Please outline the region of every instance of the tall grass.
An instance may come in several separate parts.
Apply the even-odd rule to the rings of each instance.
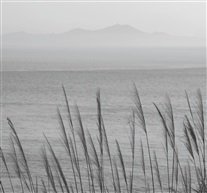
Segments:
[[[155,192],[154,176],[153,171],[152,160],[151,156],[151,152],[150,148],[148,132],[146,123],[145,118],[145,117],[142,105],[139,95],[138,91],[135,85],[133,87],[134,95],[135,111],[137,119],[139,123],[145,134],[146,138],[148,154],[149,155],[150,167],[151,174],[152,184],[153,193]]]
[[[60,139],[62,146],[66,153],[64,158],[67,162],[70,174],[66,169],[56,151],[53,142],[44,133],[45,139],[45,143],[41,149],[41,159],[45,172],[45,176],[36,176],[32,170],[23,146],[12,121],[8,118],[8,124],[11,131],[10,140],[11,150],[6,155],[2,149],[0,149],[2,162],[5,166],[4,175],[0,182],[0,190],[3,192],[20,192],[24,193],[28,192],[35,193],[42,192],[47,193],[58,192],[67,193],[83,193],[88,192],[93,193],[98,192],[102,193],[111,192],[118,193],[125,192],[129,193],[136,192],[160,192],[165,193],[184,192],[189,193],[194,192],[207,193],[206,160],[205,111],[201,91],[197,91],[195,100],[192,103],[186,91],[186,104],[190,112],[183,116],[183,134],[182,141],[186,148],[188,158],[185,163],[179,156],[179,150],[178,141],[180,140],[176,135],[175,119],[173,106],[168,95],[161,109],[155,102],[154,105],[155,109],[163,132],[163,142],[163,153],[165,156],[165,166],[161,166],[158,154],[151,144],[150,139],[151,134],[148,130],[144,108],[138,91],[135,85],[133,87],[133,96],[134,106],[129,121],[129,129],[130,133],[129,138],[130,156],[126,157],[122,148],[122,144],[116,139],[112,145],[108,139],[107,128],[105,128],[104,119],[102,115],[101,95],[99,89],[96,94],[97,112],[97,136],[95,137],[85,127],[78,106],[76,106],[75,117],[71,115],[71,110],[64,86],[63,88],[67,117],[62,116],[61,110],[57,109],[57,118],[59,122],[60,132]],[[135,138],[142,131],[146,138],[137,139]],[[111,145],[116,147],[117,153],[113,155]],[[14,179],[19,179],[18,188]],[[145,183],[138,184],[141,180]],[[140,143],[136,142],[140,139]],[[137,162],[138,158],[141,161]]]

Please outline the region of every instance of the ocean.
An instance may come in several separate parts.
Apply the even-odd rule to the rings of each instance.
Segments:
[[[9,155],[11,148],[9,140],[10,130],[7,121],[7,116],[11,119],[20,138],[27,156],[33,173],[38,176],[42,177],[46,176],[41,158],[41,148],[45,143],[44,133],[50,141],[63,164],[63,168],[67,169],[69,160],[66,161],[66,153],[60,141],[60,126],[57,115],[57,108],[59,108],[63,116],[65,124],[67,125],[66,109],[62,86],[64,85],[70,105],[75,126],[77,125],[76,108],[76,104],[78,106],[81,114],[84,128],[87,129],[95,140],[98,135],[96,93],[100,88],[102,109],[102,113],[111,149],[113,155],[117,155],[115,140],[119,141],[125,161],[126,167],[130,167],[131,154],[129,137],[130,133],[129,120],[132,110],[135,106],[133,102],[133,83],[136,85],[142,102],[150,141],[151,148],[157,152],[157,156],[160,161],[161,172],[163,172],[163,178],[166,178],[165,155],[162,145],[164,142],[162,124],[153,103],[155,103],[162,109],[165,102],[165,96],[168,95],[171,100],[174,112],[177,141],[182,162],[185,163],[188,158],[184,145],[182,145],[183,127],[183,119],[185,115],[189,115],[188,107],[184,91],[188,92],[192,104],[195,104],[195,98],[197,89],[201,90],[206,105],[206,68],[189,68],[181,69],[177,69],[151,69],[107,70],[94,70],[54,71],[6,71],[2,73],[2,84],[3,92],[1,93],[2,99],[2,147],[9,161],[8,164],[11,165],[11,159]],[[135,186],[139,189],[143,188],[143,178],[140,159],[140,140],[141,138],[146,149],[145,136],[142,128],[137,123],[136,128],[136,166],[141,169],[137,177],[138,182]],[[9,183],[6,179],[6,171],[3,169],[2,181],[5,182],[5,188],[9,193]],[[68,168],[68,173],[69,179],[73,177],[69,173],[70,169]],[[15,174],[12,174],[12,180],[16,180]],[[149,168],[148,162],[146,162],[147,167]]]

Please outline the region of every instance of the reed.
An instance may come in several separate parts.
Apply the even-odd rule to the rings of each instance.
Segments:
[[[127,193],[129,193],[129,191],[127,177],[125,166],[124,160],[120,146],[117,140],[116,139],[117,150],[120,163],[122,172],[124,179],[126,187]]]
[[[62,133],[61,138],[65,147],[67,153],[68,153],[70,159],[71,167],[72,165],[73,176],[73,180],[74,178],[76,192],[78,193],[78,189],[76,176],[74,164],[73,157],[71,152],[71,148],[69,144],[70,144],[69,140],[66,133],[66,129],[64,124],[63,119],[59,110],[59,109],[57,110],[58,114],[58,118],[60,123],[61,133]],[[74,156],[76,156],[75,153]]]
[[[141,148],[141,165],[144,176],[145,188],[145,192],[147,192],[147,186],[148,182],[147,184],[146,170],[145,162],[144,151],[143,144],[141,140],[140,144]]]
[[[17,165],[21,165],[20,176],[18,176],[19,179],[20,177],[23,181],[29,192],[34,192],[34,193],[38,191],[37,189],[36,191],[34,184],[32,176],[28,162],[24,151],[23,147],[19,138],[12,122],[9,118],[7,118],[8,124],[9,125],[12,132],[11,137],[14,144],[12,144],[12,146],[16,145],[18,149],[19,154],[19,158],[14,160],[14,164]]]
[[[115,182],[115,178],[113,166],[113,162],[112,160],[110,148],[107,135],[105,127],[103,120],[103,119],[102,117],[102,122],[104,141],[105,148],[109,159],[110,166],[112,178],[112,182],[114,190],[114,192],[117,192],[117,190]]]
[[[0,146],[0,151],[2,160],[5,166],[8,176],[12,191],[14,193],[13,183],[12,182],[11,177],[7,164],[3,151]],[[1,188],[4,193],[4,189],[2,183],[1,184]]]
[[[116,181],[116,192],[121,193],[121,185],[120,180],[118,167],[116,161],[116,159],[114,159],[114,163],[115,173],[116,179],[115,177]]]
[[[167,134],[168,135],[171,147],[177,159],[179,168],[181,175],[183,184],[185,188],[185,192],[187,190],[187,186],[185,178],[182,167],[181,166],[179,159],[179,157],[176,151],[176,144],[173,143],[173,139],[172,134],[167,126],[166,119],[165,120],[164,116],[156,104],[154,104],[155,107],[160,117],[161,121],[163,125],[166,130]],[[168,189],[175,189],[172,187],[168,187]]]
[[[100,91],[99,88],[96,95],[97,107],[97,120],[98,124],[99,140],[100,156],[100,171],[99,169],[100,177],[100,187],[101,193],[103,193],[105,188],[104,185],[104,167],[103,163],[104,165],[103,158],[103,134],[102,121],[101,104]]]
[[[3,185],[1,181],[0,180],[0,184],[2,192],[5,193]]]
[[[56,191],[57,193],[55,180],[51,166],[49,162],[45,147],[46,146],[43,146],[42,151],[42,158],[44,166],[47,176],[48,182],[50,183],[53,190],[53,192],[54,192],[56,193]],[[47,189],[43,180],[42,181],[44,190],[47,190]],[[48,191],[50,192],[50,187],[48,184]]]
[[[159,157],[155,149],[151,145],[146,119],[143,106],[137,88],[133,84],[133,97],[134,105],[129,121],[129,138],[130,156],[126,157],[120,143],[117,139],[113,142],[118,153],[114,155],[108,138],[107,129],[105,126],[102,111],[101,98],[100,89],[96,92],[97,115],[97,133],[96,137],[85,128],[83,122],[78,106],[75,107],[75,119],[72,118],[71,109],[64,86],[62,86],[67,116],[65,120],[61,112],[58,108],[57,111],[57,119],[59,122],[61,147],[66,151],[67,168],[70,168],[70,174],[66,171],[60,158],[55,150],[54,143],[45,136],[45,143],[41,148],[41,161],[45,171],[45,176],[37,176],[33,173],[22,144],[12,121],[8,118],[8,124],[11,130],[10,143],[10,153],[5,155],[2,149],[0,149],[2,163],[4,163],[5,174],[4,181],[0,181],[0,188],[3,193],[8,189],[13,193],[18,191],[24,193],[28,192],[35,193],[41,192],[46,193],[85,193],[87,192],[94,193],[98,192],[103,193],[111,192],[118,193],[148,192],[177,193],[182,192],[189,193],[193,192],[202,193],[207,193],[206,156],[206,152],[205,109],[201,92],[199,89],[193,103],[185,90],[186,104],[189,110],[183,116],[183,121],[182,126],[183,134],[182,141],[186,149],[188,158],[185,164],[179,155],[179,147],[177,143],[181,140],[176,136],[175,117],[172,102],[167,94],[165,98],[165,101],[161,107],[153,103],[157,113],[163,134],[163,144],[165,156],[165,165],[161,166]],[[144,132],[145,138],[136,138],[140,132]],[[13,176],[18,179],[20,188],[14,183]],[[139,185],[137,179],[142,179],[144,183]],[[139,147],[139,153],[137,150],[137,140],[140,140]],[[8,181],[7,185],[3,184],[6,179]],[[137,163],[137,159],[142,160]],[[165,168],[163,171],[160,167]],[[143,174],[139,174],[142,170]]]
[[[145,134],[146,138],[148,152],[150,164],[150,168],[151,174],[152,183],[153,193],[155,192],[154,176],[153,171],[152,160],[151,156],[151,152],[150,148],[148,132],[146,123],[145,118],[145,117],[142,105],[138,91],[135,85],[134,83],[133,88],[134,95],[135,111],[137,119]]]
[[[76,105],[77,118],[79,126],[78,131],[77,129],[77,133],[80,139],[84,153],[86,163],[87,167],[87,171],[88,181],[89,192],[93,192],[93,193],[95,192],[94,177],[94,176],[91,163],[91,158],[90,158],[88,149],[87,140],[85,135],[85,131],[83,125],[81,117],[79,110],[79,109]]]
[[[157,157],[155,151],[154,152],[154,161],[155,163],[154,168],[156,173],[157,179],[157,180],[159,184],[161,192],[163,193],[162,183],[160,171],[158,162]]]
[[[78,154],[76,138],[74,126],[72,118],[71,113],[70,107],[68,99],[64,86],[62,84],[63,94],[64,92],[65,101],[67,112],[67,114],[69,126],[70,132],[71,130],[72,138],[70,135],[69,139],[71,140],[69,140],[71,148],[72,148],[72,157],[70,154],[71,164],[72,162],[72,158],[73,155],[74,164],[77,171],[80,184],[81,192],[82,193],[83,193],[83,184],[82,180],[80,167],[79,162],[79,158]],[[67,146],[68,152],[69,152],[69,146]],[[67,137],[65,134],[65,139],[67,139]],[[73,172],[75,176],[74,168],[73,171]],[[77,192],[78,192],[77,186],[76,188]],[[61,116],[60,118],[62,119]]]
[[[135,130],[135,113],[133,109],[132,114],[130,121],[130,129],[131,135],[130,140],[130,144],[132,156],[131,170],[130,183],[130,193],[134,192],[133,191],[134,174],[135,156],[135,133],[136,135]]]

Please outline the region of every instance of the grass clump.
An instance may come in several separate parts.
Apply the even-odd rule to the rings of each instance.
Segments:
[[[10,140],[11,148],[11,152],[5,156],[3,150],[0,149],[2,162],[5,166],[6,180],[8,179],[10,192],[20,192],[24,193],[28,192],[35,193],[41,192],[48,193],[52,192],[57,193],[86,193],[84,192],[94,193],[98,192],[102,193],[111,192],[118,193],[125,192],[129,193],[138,192],[163,192],[175,193],[182,192],[190,193],[192,192],[207,193],[206,160],[206,147],[205,114],[203,100],[199,89],[193,106],[186,91],[185,91],[189,115],[184,115],[183,124],[183,143],[185,146],[189,157],[187,164],[183,164],[179,156],[179,148],[177,144],[179,140],[176,136],[176,132],[173,107],[168,95],[161,109],[157,104],[153,103],[160,121],[163,133],[163,146],[165,158],[165,168],[161,170],[160,160],[150,142],[150,132],[148,132],[144,110],[139,93],[135,85],[133,85],[133,96],[134,106],[129,121],[129,126],[130,130],[129,141],[131,155],[130,159],[124,156],[119,140],[115,140],[114,144],[118,153],[113,156],[102,114],[102,110],[100,90],[98,90],[96,95],[97,109],[97,135],[95,139],[84,126],[78,106],[76,106],[76,119],[72,118],[71,111],[66,92],[63,86],[63,92],[65,99],[65,104],[67,111],[67,117],[64,119],[59,109],[57,109],[57,116],[60,127],[60,141],[66,153],[65,159],[70,169],[70,173],[63,167],[61,159],[57,155],[54,148],[54,144],[45,136],[45,144],[41,149],[41,159],[45,172],[45,176],[35,176],[31,169],[21,141],[11,120],[8,118],[8,124],[11,130]],[[136,139],[136,133],[140,128],[146,138],[143,139]],[[12,176],[15,176],[19,181],[20,188],[17,189]],[[1,179],[0,184],[0,188],[2,192],[6,192],[5,187]],[[139,185],[140,179],[145,183]],[[11,162],[8,166],[7,159]],[[138,164],[137,159],[140,160]]]

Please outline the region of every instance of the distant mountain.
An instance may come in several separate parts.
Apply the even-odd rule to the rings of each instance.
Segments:
[[[179,36],[175,36],[160,32],[152,33],[147,33],[139,30],[129,25],[121,25],[118,24],[101,29],[97,30],[87,30],[79,28],[74,29],[60,34],[41,34],[35,35],[24,32],[20,32],[7,34],[3,35],[3,47],[48,47],[52,48],[61,47],[110,47],[112,46],[117,47],[165,47],[177,46],[175,47],[196,47],[205,46],[205,40],[200,38]]]
[[[95,31],[98,32],[102,33],[117,34],[129,34],[133,35],[131,34],[141,35],[145,35],[146,33],[139,30],[129,25],[125,25],[115,24],[117,25],[110,26],[103,29],[97,30]]]

